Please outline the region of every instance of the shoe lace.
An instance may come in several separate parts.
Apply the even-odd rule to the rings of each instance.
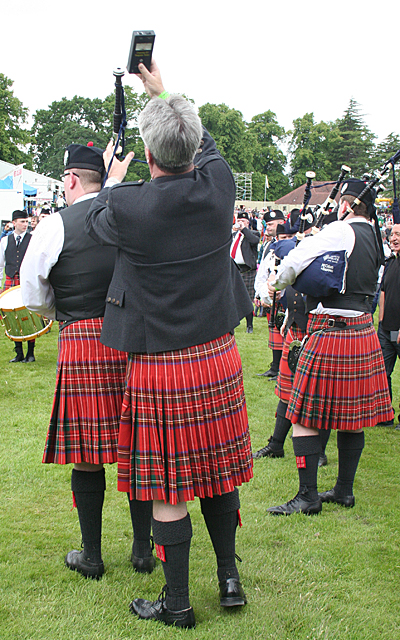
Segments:
[[[157,599],[157,601],[161,602],[164,606],[165,605],[165,601],[168,593],[168,588],[167,584],[165,584],[160,593]]]

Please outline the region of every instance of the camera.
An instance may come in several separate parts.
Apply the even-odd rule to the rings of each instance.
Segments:
[[[128,73],[132,74],[132,73],[136,74],[140,73],[138,66],[142,62],[149,71],[150,69],[155,36],[154,31],[133,31],[130,51],[127,66]]]

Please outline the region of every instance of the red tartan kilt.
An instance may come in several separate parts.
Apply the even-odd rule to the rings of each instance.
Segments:
[[[151,354],[129,354],[126,389],[123,404],[118,452],[118,489],[140,500],[160,500],[174,504],[200,497],[210,497],[228,492],[252,478],[252,458],[246,405],[244,394],[241,362],[234,337],[229,334],[211,342],[180,350]]]
[[[98,318],[75,322],[60,331],[56,386],[52,410],[43,459],[43,463],[56,463],[61,464],[87,462],[93,464],[117,462],[117,451],[119,424],[124,390],[127,361],[127,354],[109,348],[99,343],[103,318]]]
[[[293,324],[286,334],[283,346],[282,354],[279,367],[279,371],[275,393],[284,403],[288,404],[289,402],[293,384],[294,375],[288,365],[288,360],[289,347],[293,340],[297,340],[302,341],[306,333],[300,329],[297,325]]]
[[[269,336],[268,347],[272,350],[282,350],[284,340],[280,333],[279,329],[269,327]],[[270,311],[268,311],[267,313],[268,327],[270,320]],[[280,305],[278,305],[278,311],[284,311],[283,307]]]
[[[14,277],[12,277],[6,276],[3,290],[6,290],[12,287],[21,285],[20,284],[20,275],[15,273]]]
[[[378,423],[391,420],[393,415],[382,353],[375,329],[371,327],[357,331],[343,330],[311,335],[299,359],[293,384],[293,388],[286,416],[293,422],[308,427],[324,429],[358,430],[362,428],[374,426]],[[328,315],[311,315],[307,329],[307,333],[315,332],[327,326]],[[363,324],[372,320],[370,313],[354,318],[335,317],[335,319],[354,325]]]

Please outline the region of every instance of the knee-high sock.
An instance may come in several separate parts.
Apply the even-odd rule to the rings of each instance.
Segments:
[[[34,354],[35,340],[31,340],[27,342],[29,343],[28,344],[27,357],[29,356],[33,356]]]
[[[280,400],[277,407],[275,426],[273,435],[269,445],[273,449],[282,449],[286,438],[289,431],[291,427],[291,421],[286,418],[286,412],[288,405],[281,400]]]
[[[134,538],[132,549],[132,553],[138,558],[144,558],[152,555],[151,542],[150,536],[151,530],[152,509],[153,505],[153,501],[141,501],[129,498],[129,494],[127,494],[129,502]]]
[[[17,355],[22,355],[23,357],[23,351],[22,342],[15,342],[14,345],[14,349]]]
[[[80,471],[73,469],[71,477],[71,488],[74,494],[77,507],[81,531],[83,546],[83,558],[98,564],[101,560],[102,511],[104,499],[104,492],[106,487],[105,480],[105,469],[94,472]]]
[[[273,355],[273,358],[271,368],[271,370],[277,374],[278,374],[279,370],[280,362],[282,354],[282,350],[274,350],[272,351]]]
[[[236,566],[235,557],[235,539],[238,522],[238,513],[240,506],[239,493],[236,487],[234,491],[211,498],[200,498],[201,509],[216,555],[218,568],[217,573],[219,581],[232,577],[239,578],[239,574]]]
[[[320,454],[320,438],[317,434],[316,436],[300,436],[292,438],[294,452],[296,457],[296,461],[299,477],[299,492],[307,492],[308,496],[311,500],[318,500],[317,482],[318,462]]]
[[[319,431],[321,447],[321,454],[325,454],[325,450],[331,433],[331,429],[330,428],[328,429],[322,429]]]
[[[353,494],[353,484],[358,465],[365,443],[364,432],[348,432],[338,431],[337,436],[337,443],[339,458],[339,469],[337,481],[335,488],[335,493],[339,496],[343,497]]]
[[[246,315],[246,321],[247,327],[252,327],[253,325],[253,312],[249,313],[251,314]]]
[[[167,608],[174,611],[180,611],[190,607],[189,596],[189,554],[192,535],[192,529],[190,516],[188,513],[185,517],[179,520],[170,522],[163,522],[152,519],[153,535],[156,546],[158,557],[161,559],[167,586],[167,591],[165,603]]]

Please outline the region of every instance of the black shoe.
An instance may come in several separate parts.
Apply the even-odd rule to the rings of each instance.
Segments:
[[[146,573],[151,574],[154,569],[156,564],[156,560],[153,555],[143,558],[135,556],[132,551],[131,558],[131,562],[134,570],[140,573]]]
[[[278,374],[273,375],[275,376],[270,376],[268,377],[268,381],[277,381],[278,377]]]
[[[35,362],[35,357],[33,355],[29,355],[28,357],[28,355],[21,361],[25,363],[31,362]]]
[[[24,361],[24,357],[23,354],[17,354],[14,358],[9,361],[11,363],[22,362]]]
[[[326,454],[322,454],[321,452],[318,462],[318,467],[326,466],[328,464],[328,460]]]
[[[246,330],[246,331],[248,334],[252,334],[253,332],[253,328],[252,326],[248,326]]]
[[[271,368],[269,370],[265,372],[260,374],[256,374],[257,376],[262,377],[272,378],[277,376],[277,372]]]
[[[102,561],[99,563],[93,563],[88,560],[83,558],[83,551],[72,550],[66,555],[65,560],[65,565],[72,570],[76,571],[88,578],[99,579],[104,573],[104,565]]]
[[[242,606],[247,603],[247,599],[240,581],[236,578],[229,578],[219,582],[220,598],[220,605],[223,607]]]
[[[166,608],[165,603],[165,597],[166,593],[164,588],[158,599],[154,602],[139,598],[133,600],[129,606],[131,612],[139,617],[139,618],[147,620],[157,620],[167,625],[185,628],[191,628],[195,627],[195,618],[193,608],[191,607],[187,609],[179,611],[173,611]]]
[[[275,458],[284,458],[284,448],[275,449],[271,447],[272,435],[268,441],[268,445],[253,453],[252,458],[256,459],[264,457]]]
[[[286,503],[279,506],[268,508],[267,511],[273,515],[290,515],[294,513],[302,513],[308,515],[316,514],[322,511],[322,503],[320,497],[316,500],[310,500],[306,490],[301,491],[294,498]]]
[[[350,508],[354,507],[355,499],[354,495],[343,496],[341,497],[336,495],[334,487],[333,489],[318,494],[319,498],[320,498],[321,502],[332,503],[336,503],[346,507]]]

